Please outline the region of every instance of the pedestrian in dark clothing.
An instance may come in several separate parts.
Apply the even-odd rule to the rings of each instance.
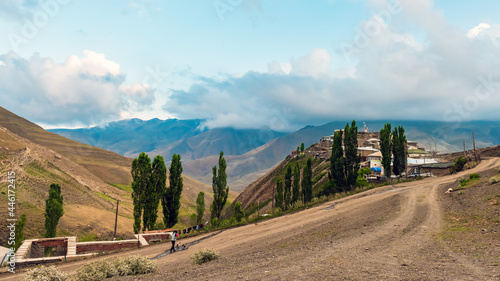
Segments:
[[[174,231],[172,234],[171,240],[172,244],[170,251],[170,253],[177,251],[175,250],[175,246],[176,240],[178,236],[177,231]]]

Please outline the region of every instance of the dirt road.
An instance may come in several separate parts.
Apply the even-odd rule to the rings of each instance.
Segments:
[[[378,188],[351,197],[325,203],[300,212],[237,228],[226,230],[204,240],[186,250],[157,259],[160,271],[152,275],[130,277],[119,279],[142,280],[291,280],[307,279],[312,280],[499,280],[500,268],[473,261],[440,243],[439,236],[443,223],[440,200],[446,184],[453,182],[460,176],[500,166],[500,158],[494,158],[483,161],[477,168],[454,175]],[[210,248],[221,252],[221,259],[199,266],[191,265],[189,257],[200,248]],[[168,243],[125,253],[155,257],[168,249]],[[84,261],[59,265],[60,269],[73,273]],[[179,241],[184,244],[201,238],[196,237]]]

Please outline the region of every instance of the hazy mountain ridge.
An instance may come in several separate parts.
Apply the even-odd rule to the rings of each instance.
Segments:
[[[161,155],[168,161],[174,153],[179,153],[184,161],[198,159],[219,154],[222,150],[227,155],[240,155],[252,150],[266,143],[275,138],[287,135],[285,133],[268,130],[250,129],[221,128],[207,129],[201,127],[204,119],[193,119],[189,120],[169,119],[165,120],[153,119],[145,121],[138,119],[129,119],[110,123],[105,126],[80,129],[51,129],[50,131],[74,140],[113,151],[127,157],[134,157],[141,152],[147,152],[150,156]]]
[[[16,175],[16,215],[27,213],[26,238],[43,237],[44,209],[49,187],[52,182],[60,183],[64,199],[64,215],[61,219],[58,229],[58,235],[79,235],[93,233],[103,238],[110,238],[114,225],[116,199],[120,200],[118,231],[120,237],[132,236],[133,210],[130,185],[131,181],[130,168],[132,160],[110,151],[77,142],[44,130],[39,126],[0,107],[0,189],[5,195],[7,190],[7,172],[14,171]],[[184,188],[181,199],[180,225],[189,225],[189,215],[194,212],[196,197],[200,191],[204,191],[207,211],[212,199],[212,187],[183,175]],[[0,238],[6,238],[7,232],[3,222]],[[0,196],[0,202],[6,206],[8,201],[7,196]],[[0,215],[7,217],[7,208],[0,210]],[[230,199],[234,199],[237,195],[231,191]],[[163,217],[159,212],[159,222]]]
[[[405,129],[408,140],[417,141],[419,145],[427,150],[434,150],[436,147],[438,152],[450,152],[463,150],[463,141],[466,140],[466,149],[472,149],[472,132],[475,132],[476,147],[485,147],[500,144],[500,122],[492,121],[473,121],[456,124],[436,121],[390,121],[366,121],[370,131],[378,131],[388,122],[393,126],[402,125]],[[346,121],[335,121],[319,126],[307,126],[298,131],[274,140],[254,150],[242,155],[227,158],[228,164],[229,186],[234,190],[240,192],[249,184],[277,165],[303,141],[306,147],[318,142],[322,136],[331,135],[335,129],[341,129],[345,127]],[[215,160],[209,157],[191,161],[185,164],[186,174],[208,184],[211,179],[211,171],[203,168],[214,164]],[[363,122],[357,122],[359,130],[363,130]]]
[[[154,119],[147,121],[133,119],[114,122],[103,128],[97,128],[73,130],[51,130],[60,134],[83,141],[87,138],[87,143],[97,140],[91,136],[99,133],[96,145],[102,145],[108,149],[130,156],[135,156],[138,152],[146,151],[153,155],[159,154],[165,156],[167,161],[173,153],[180,153],[183,159],[185,173],[191,177],[210,185],[211,181],[211,167],[216,164],[219,152],[224,151],[228,165],[228,181],[231,189],[238,191],[244,190],[245,186],[264,174],[279,163],[293,150],[303,142],[307,146],[318,142],[322,136],[331,135],[335,129],[343,129],[348,121],[335,121],[319,126],[307,126],[295,132],[288,134],[266,130],[250,129],[218,128],[202,131],[198,129],[204,120],[180,120],[174,119],[164,120]],[[369,131],[379,131],[387,121],[394,126],[401,125],[405,128],[408,140],[418,141],[420,146],[428,150],[436,150],[440,152],[462,151],[464,139],[468,150],[472,147],[472,132],[475,132],[477,147],[485,147],[500,143],[500,123],[496,121],[472,121],[457,123],[451,123],[436,121],[373,120],[365,121]],[[363,121],[359,119],[357,123],[359,130],[363,130]]]

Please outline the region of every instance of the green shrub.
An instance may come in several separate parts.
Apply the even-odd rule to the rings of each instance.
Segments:
[[[492,184],[494,184],[498,183],[498,179],[496,177],[492,177],[489,179],[489,183]]]
[[[302,207],[304,206],[303,202],[299,200],[300,201],[298,201],[294,203],[293,203],[292,207],[293,205],[293,209],[297,209]]]
[[[455,162],[455,164],[450,167],[451,174],[452,173],[454,173],[462,171],[464,167],[467,162],[467,158],[461,157],[459,157]]]
[[[497,173],[500,173],[500,167],[498,167],[493,170]]]
[[[135,256],[130,256],[126,258],[122,259],[117,259],[115,262],[115,266],[119,271],[119,275],[123,276],[126,275],[133,275],[142,274],[153,273],[157,271],[157,262],[142,256],[137,255]],[[126,268],[128,270],[122,270]]]
[[[234,216],[237,222],[241,222],[242,218],[245,217],[245,213],[243,209],[242,211],[241,204],[241,202],[236,202],[234,208]]]
[[[219,252],[209,249],[202,249],[197,251],[190,257],[193,264],[197,264],[199,265],[203,263],[209,262],[218,258],[219,258],[220,254]]]
[[[282,213],[282,209],[280,207],[276,207],[272,210],[272,214],[275,215],[281,215]]]
[[[83,266],[77,270],[76,280],[87,281],[94,281],[103,280],[115,276],[122,276],[143,274],[152,273],[157,271],[157,263],[145,257],[139,256],[131,256],[124,258],[119,258],[112,261],[107,260],[103,260],[90,263]]]
[[[59,281],[70,280],[69,275],[59,270],[54,266],[44,267],[46,266],[40,266],[33,269],[28,270],[28,271],[23,280],[26,281],[36,281],[40,280],[55,281]]]
[[[218,227],[219,225],[219,221],[217,217],[214,217],[211,221],[211,225],[214,227]]]
[[[109,260],[103,260],[99,261],[96,261],[85,265],[78,269],[77,268],[76,280],[87,281],[96,281],[103,280],[110,277],[117,275],[116,270],[112,264]]]
[[[469,179],[473,180],[474,179],[479,179],[480,177],[480,175],[478,173],[474,173],[469,175]]]

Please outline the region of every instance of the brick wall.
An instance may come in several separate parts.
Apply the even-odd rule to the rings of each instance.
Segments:
[[[170,233],[156,233],[152,234],[144,234],[142,235],[145,240],[149,243],[151,240],[155,241],[159,240],[163,240],[170,239],[171,236]]]
[[[90,243],[92,242],[77,243],[77,254],[85,253],[90,252],[98,252],[111,251],[128,248],[138,248],[138,240],[125,240],[123,241],[116,241],[102,242]]]

